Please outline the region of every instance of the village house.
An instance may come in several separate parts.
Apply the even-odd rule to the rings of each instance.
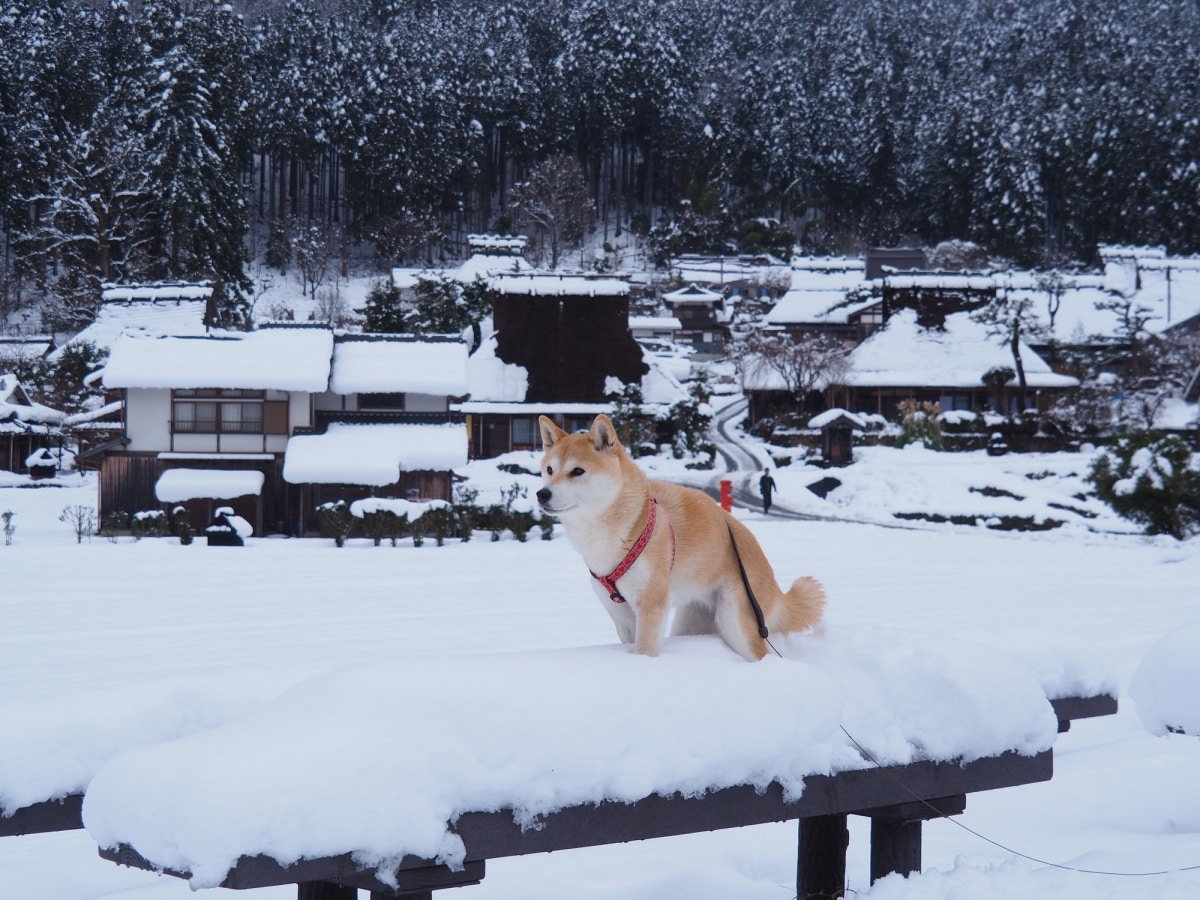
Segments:
[[[638,384],[649,371],[643,352],[629,332],[629,286],[626,280],[573,275],[530,274],[496,276],[489,280],[493,298],[493,332],[473,355],[470,368],[470,399],[456,407],[469,418],[472,457],[493,457],[512,450],[533,449],[538,445],[537,416],[548,414],[568,430],[586,427],[597,413],[612,410],[608,396],[624,384]]]
[[[33,401],[15,374],[0,372],[0,470],[21,474],[28,473],[42,475],[52,474],[58,460],[54,454],[59,448],[56,437],[65,417],[63,413]]]
[[[661,297],[664,303],[681,326],[677,333],[678,340],[694,348],[698,359],[711,359],[723,356],[729,335],[728,320],[724,296],[720,293],[692,283],[683,288],[666,293]]]
[[[194,526],[210,519],[217,508],[230,507],[259,533],[305,534],[316,528],[315,505],[333,499],[354,500],[361,496],[429,496],[450,500],[452,468],[465,462],[467,431],[449,411],[450,391],[461,394],[465,384],[466,346],[457,341],[417,340],[404,336],[339,336],[320,326],[273,326],[254,331],[179,337],[121,336],[113,345],[103,385],[124,395],[124,434],[119,442],[98,455],[100,514],[186,507]]]

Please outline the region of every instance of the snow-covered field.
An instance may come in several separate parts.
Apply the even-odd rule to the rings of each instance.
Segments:
[[[779,505],[828,519],[804,521],[740,510],[785,580],[808,572],[827,584],[829,652],[845,637],[893,629],[919,635],[922,646],[984,646],[1029,664],[1043,683],[1109,678],[1122,692],[1118,716],[1078,722],[1055,743],[1055,776],[1051,782],[971,796],[960,824],[940,820],[925,825],[924,875],[868,885],[868,825],[852,817],[848,888],[873,900],[1020,898],[1200,897],[1200,852],[1200,738],[1150,734],[1127,690],[1149,649],[1185,660],[1200,638],[1158,641],[1199,619],[1200,543],[1140,537],[1102,508],[1079,498],[1087,456],[1032,457],[863,449],[855,466],[833,474],[844,484],[822,501],[804,487],[827,473],[794,465],[775,470]],[[14,477],[0,480],[0,512],[14,511],[12,546],[0,546],[0,805],[20,804],[89,776],[118,748],[156,742],[254,712],[294,684],[336,670],[345,685],[361,684],[361,674],[421,657],[602,647],[616,640],[577,556],[560,534],[551,542],[502,540],[376,548],[361,540],[339,550],[326,540],[251,539],[245,548],[184,547],[170,539],[77,542],[58,515],[65,505],[95,503],[95,481],[75,474],[40,488]],[[794,895],[796,826],[787,823],[488,863],[486,879],[461,895],[479,898],[784,898]],[[187,883],[102,862],[87,831],[0,839],[0,896],[38,900],[169,900],[191,896]],[[1016,532],[988,528],[1008,515],[1066,522],[1050,531]],[[978,516],[974,527],[895,519],[894,512]],[[629,664],[696,665],[703,657],[670,643],[663,659]],[[290,887],[253,892],[206,891],[211,897],[293,897]],[[1177,665],[1139,679],[1168,695]],[[486,491],[514,479],[479,468],[471,475]],[[765,722],[807,711],[765,708]],[[657,702],[629,689],[628,704]]]

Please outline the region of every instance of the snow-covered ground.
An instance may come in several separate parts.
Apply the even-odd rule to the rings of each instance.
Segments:
[[[926,824],[923,875],[868,885],[868,824],[852,817],[848,888],[873,900],[1040,897],[1200,897],[1200,847],[1200,738],[1150,733],[1128,689],[1151,648],[1165,663],[1138,676],[1140,687],[1170,702],[1188,701],[1188,663],[1197,657],[1200,571],[1200,543],[1144,538],[1081,494],[1088,454],[1031,457],[858,448],[856,465],[832,473],[795,463],[775,470],[780,506],[825,518],[801,520],[740,509],[784,579],[813,573],[829,588],[828,653],[859,634],[865,643],[890,630],[918,635],[922,647],[980,647],[1021,660],[1043,684],[1108,679],[1120,689],[1122,709],[1115,717],[1078,722],[1055,742],[1055,777],[1048,783],[973,795],[959,821]],[[12,545],[0,548],[0,805],[12,805],[87,778],[117,749],[195,732],[257,711],[300,681],[325,676],[296,696],[363,685],[363,674],[452,655],[470,658],[496,651],[576,651],[620,667],[610,623],[595,601],[581,562],[565,540],[510,540],[374,547],[367,541],[251,539],[245,548],[186,547],[167,539],[77,542],[58,514],[69,504],[95,505],[93,478],[69,475],[46,487],[0,475],[0,513],[12,510]],[[484,881],[461,895],[479,898],[780,898],[794,895],[796,824],[781,824],[491,862]],[[192,895],[186,883],[100,861],[91,835],[79,832],[0,839],[0,895],[38,900],[179,900]],[[477,462],[467,469],[482,498],[515,481],[533,485],[533,479]],[[695,667],[705,660],[683,641],[660,660],[627,660],[630,665]],[[1063,520],[1062,527],[1034,533],[993,529],[1002,516]],[[974,526],[896,519],[895,512],[976,517]],[[205,897],[293,898],[288,888],[236,893],[214,890]],[[843,484],[822,500],[806,486],[828,474]],[[662,474],[703,482],[710,476],[667,465]],[[849,647],[823,674],[834,677],[853,655]],[[809,710],[763,709],[771,722]],[[906,681],[940,681],[914,665]],[[662,702],[629,689],[628,704]],[[505,461],[536,469],[536,455]],[[715,653],[713,665],[738,665]]]

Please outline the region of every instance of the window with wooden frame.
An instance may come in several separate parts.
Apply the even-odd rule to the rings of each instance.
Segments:
[[[172,392],[172,430],[176,433],[229,433],[264,434],[264,391],[236,389],[180,389]]]

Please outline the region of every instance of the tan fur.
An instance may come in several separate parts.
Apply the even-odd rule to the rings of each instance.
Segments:
[[[671,609],[675,609],[672,634],[718,633],[737,653],[756,661],[768,652],[747,597],[729,535],[731,526],[748,576],[771,634],[809,630],[820,620],[825,602],[824,588],[811,577],[798,578],[786,593],[779,588],[768,560],[751,532],[702,491],[648,479],[621,446],[609,417],[600,414],[587,433],[569,435],[544,416],[539,419],[545,453],[541,464],[543,485],[537,496],[542,509],[561,520],[567,535],[592,572],[606,576],[617,567],[645,529],[651,496],[658,501],[658,518],[653,537],[634,566],[617,583],[626,603],[615,603],[594,578],[595,590],[615,623],[619,638],[641,654],[658,655]]]

